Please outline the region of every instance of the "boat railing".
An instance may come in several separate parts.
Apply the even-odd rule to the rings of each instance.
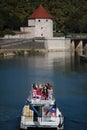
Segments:
[[[42,100],[36,99],[38,100],[32,99],[31,100],[31,104],[37,105],[46,104],[52,104],[50,105],[54,104],[55,100],[56,99],[51,100],[53,99],[46,100]]]
[[[36,117],[38,116],[31,117],[33,116],[29,116],[25,115],[27,116],[22,115],[22,120],[29,121],[34,121],[32,122],[36,121],[39,122],[37,121],[44,122],[48,122],[57,121],[59,119],[63,120],[64,117],[62,115],[54,116],[51,115],[47,116],[42,116]]]

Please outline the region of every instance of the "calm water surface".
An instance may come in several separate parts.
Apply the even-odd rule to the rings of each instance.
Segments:
[[[20,117],[22,108],[25,103],[25,101],[29,94],[30,87],[32,83],[46,83],[48,82],[53,84],[54,86],[54,91],[57,102],[58,105],[65,118],[65,120],[64,124],[65,130],[87,130],[87,64],[84,64],[79,62],[79,58],[74,56],[74,54],[72,54],[61,52],[50,52],[46,54],[41,56],[20,57],[18,58],[0,60],[0,130],[19,130],[20,121]]]

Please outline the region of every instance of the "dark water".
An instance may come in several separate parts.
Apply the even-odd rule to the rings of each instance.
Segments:
[[[20,117],[22,108],[29,93],[30,87],[32,83],[46,83],[48,82],[53,84],[54,86],[54,91],[57,102],[58,105],[65,118],[64,124],[65,130],[87,130],[87,64],[81,63],[79,62],[79,58],[74,56],[74,54],[72,54],[61,52],[53,52],[40,56],[21,57],[17,58],[0,60],[0,130],[19,130],[20,124]]]

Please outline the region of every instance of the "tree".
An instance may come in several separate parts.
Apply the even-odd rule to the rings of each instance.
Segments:
[[[1,32],[4,28],[4,20],[2,19],[0,19],[0,30]]]
[[[79,20],[79,24],[80,32],[83,33],[83,32],[87,33],[87,15],[85,15]]]
[[[55,21],[56,25],[56,30],[59,30],[63,32],[66,32],[66,29],[69,32],[87,32],[86,30],[87,26],[87,0],[54,0],[56,1],[48,0],[14,0],[0,0],[0,29],[3,30],[7,28],[12,29],[19,29],[22,23],[22,26],[27,26],[27,22],[28,18],[39,5],[42,4],[47,11],[53,15],[53,20]]]

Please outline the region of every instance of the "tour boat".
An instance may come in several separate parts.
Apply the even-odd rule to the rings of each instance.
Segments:
[[[38,84],[32,84],[31,90],[31,94],[30,95],[27,99],[22,111],[20,126],[20,129],[26,129],[39,128],[43,129],[42,128],[46,129],[45,128],[49,129],[48,128],[58,129],[56,130],[64,129],[64,117],[61,112],[57,106],[56,101],[53,94],[53,86],[51,84],[47,83],[48,84],[42,84],[36,85]]]

